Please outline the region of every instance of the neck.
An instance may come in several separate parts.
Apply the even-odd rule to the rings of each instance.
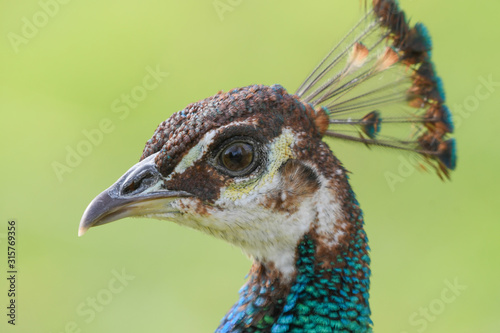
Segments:
[[[344,207],[347,226],[343,223],[345,233],[341,239],[333,242],[313,228],[301,238],[296,249],[295,272],[291,279],[283,279],[279,271],[275,269],[273,263],[254,262],[247,283],[240,289],[240,298],[224,318],[216,332],[222,333],[231,332],[290,332],[296,330],[300,332],[314,331],[323,332],[371,332],[370,310],[368,301],[369,295],[369,279],[370,275],[367,238],[363,228],[362,214],[355,199],[351,199]]]

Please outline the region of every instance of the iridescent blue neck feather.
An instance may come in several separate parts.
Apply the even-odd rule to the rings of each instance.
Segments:
[[[363,333],[372,331],[370,318],[369,295],[370,275],[367,237],[363,229],[362,213],[353,195],[351,200],[343,206],[349,210],[350,234],[345,237],[343,241],[335,246],[335,251],[331,251],[331,247],[324,246],[325,239],[312,230],[301,239],[296,250],[296,272],[290,282],[283,282],[273,268],[261,263],[254,263],[248,281],[240,290],[240,299],[222,320],[216,333],[253,332],[350,332]]]

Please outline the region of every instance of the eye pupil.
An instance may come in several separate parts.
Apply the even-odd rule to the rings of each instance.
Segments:
[[[221,155],[221,161],[224,167],[231,171],[240,171],[246,168],[252,163],[254,155],[253,150],[253,146],[247,143],[238,142],[231,145],[224,150]]]

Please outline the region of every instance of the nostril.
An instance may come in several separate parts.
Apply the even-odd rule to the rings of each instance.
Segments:
[[[122,187],[122,195],[128,195],[132,194],[136,192],[141,192],[153,185],[156,178],[154,174],[151,171],[147,170],[139,174],[134,177]]]

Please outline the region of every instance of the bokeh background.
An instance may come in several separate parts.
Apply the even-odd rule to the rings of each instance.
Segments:
[[[230,88],[257,83],[279,83],[292,92],[333,44],[361,15],[360,1],[307,1],[221,0],[169,1],[26,0],[17,2],[0,0],[0,107],[1,111],[0,214],[0,332],[211,332],[235,300],[251,263],[237,248],[172,223],[142,219],[129,219],[91,230],[84,238],[77,238],[77,227],[82,214],[90,200],[139,160],[144,145],[159,123],[188,104]],[[352,172],[352,183],[365,212],[372,253],[372,282],[371,303],[376,333],[453,332],[500,332],[499,185],[500,156],[498,135],[500,92],[498,1],[400,0],[412,22],[424,21],[434,39],[433,57],[446,88],[448,103],[455,113],[459,161],[451,182],[441,182],[437,177],[407,166],[408,155],[329,141],[333,150]],[[18,220],[18,316],[15,328],[6,324],[6,227],[10,217]],[[161,72],[155,89],[140,90],[144,79],[152,71]],[[121,96],[147,91],[127,107]],[[109,125],[90,143],[85,133],[95,133],[104,120]],[[125,283],[115,283],[114,275],[124,273],[130,278]],[[78,149],[86,153],[77,158],[69,152]],[[450,284],[462,286],[456,290],[450,289]],[[397,182],[387,181],[396,175]]]

